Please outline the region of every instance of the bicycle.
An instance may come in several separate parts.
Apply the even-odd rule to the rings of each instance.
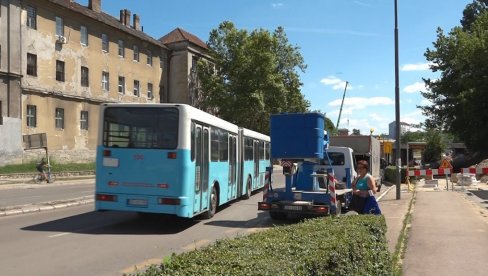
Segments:
[[[33,177],[34,184],[35,183],[41,183],[41,182],[46,180],[46,178],[44,175],[44,173],[47,177],[47,183],[52,183],[55,181],[56,177],[51,171],[51,166],[48,165],[47,167],[47,171],[43,173],[41,172],[40,172]]]

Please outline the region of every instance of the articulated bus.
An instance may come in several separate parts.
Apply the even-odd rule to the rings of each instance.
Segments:
[[[96,171],[95,211],[110,210],[168,214],[190,218],[200,214],[206,218],[212,217],[220,205],[239,198],[249,198],[252,192],[263,187],[266,167],[270,165],[270,140],[268,136],[232,124],[188,105],[180,104],[102,104],[100,112],[100,124],[97,150]]]

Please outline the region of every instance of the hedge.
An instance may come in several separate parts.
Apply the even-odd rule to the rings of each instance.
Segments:
[[[390,183],[395,183],[396,181],[396,167],[394,166],[390,166],[385,169],[384,177],[385,181],[392,182]],[[405,183],[407,170],[407,167],[402,167],[401,170],[401,183]],[[415,177],[410,177],[410,182],[415,182]],[[413,168],[409,168],[410,170],[414,170],[415,168],[411,167]]]
[[[159,265],[153,265],[145,271],[135,274],[148,276],[157,275],[392,275],[391,257],[389,252],[385,235],[386,231],[386,224],[383,216],[361,215],[320,218],[308,220],[294,225],[280,226],[239,238],[219,240],[214,244],[204,248],[172,256]]]

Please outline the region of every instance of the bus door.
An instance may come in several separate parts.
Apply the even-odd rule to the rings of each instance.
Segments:
[[[196,124],[195,127],[195,183],[195,191],[194,208],[193,206],[194,213],[198,213],[208,208],[208,187],[209,165],[209,128]]]
[[[237,139],[235,135],[229,135],[229,188],[231,192],[230,193],[230,198],[233,199],[237,198]]]
[[[253,180],[254,188],[258,187],[260,182],[259,181],[259,152],[260,150],[259,145],[259,141],[254,141],[253,145],[254,159],[254,172],[253,176],[254,178]]]

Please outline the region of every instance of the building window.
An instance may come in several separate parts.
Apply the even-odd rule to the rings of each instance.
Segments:
[[[149,99],[153,99],[153,85],[152,83],[148,83],[147,88],[147,96]]]
[[[63,18],[59,17],[56,16],[56,35],[59,37],[64,36],[64,27]]]
[[[121,57],[125,57],[125,52],[124,41],[122,40],[118,40],[118,55]]]
[[[88,130],[88,111],[81,111],[80,116],[80,129],[84,130]]]
[[[139,51],[138,46],[134,45],[133,48],[133,60],[139,62]]]
[[[62,61],[57,60],[56,63],[56,80],[59,81],[64,82],[65,80],[65,63]]]
[[[37,56],[33,54],[27,53],[27,75],[36,76],[37,76]]]
[[[119,76],[118,81],[118,92],[121,94],[125,94],[125,77]]]
[[[81,86],[86,87],[90,86],[89,85],[89,69],[87,67],[83,67],[82,65],[81,70]]]
[[[164,60],[162,56],[159,57],[160,64],[160,68],[163,69],[164,67]]]
[[[85,26],[81,26],[80,28],[80,32],[81,36],[80,41],[82,45],[87,46],[88,44],[88,36],[87,27]]]
[[[27,6],[27,20],[26,24],[28,28],[29,27],[33,29],[37,29],[37,21],[36,19],[37,15],[36,8],[35,8],[31,6]]]
[[[36,127],[37,123],[37,117],[36,106],[34,105],[27,105],[27,113],[26,117],[27,121],[27,126],[30,127]]]
[[[64,129],[64,109],[62,108],[56,108],[55,111],[55,127],[59,129]]]
[[[138,80],[134,80],[134,88],[133,92],[134,96],[140,96],[140,82]]]
[[[153,63],[152,58],[152,53],[151,51],[147,51],[147,65],[151,65],[151,67]]]
[[[102,72],[102,90],[107,91],[109,91],[109,73],[107,72]]]
[[[106,52],[109,52],[109,46],[108,35],[106,34],[102,34],[102,50]]]

